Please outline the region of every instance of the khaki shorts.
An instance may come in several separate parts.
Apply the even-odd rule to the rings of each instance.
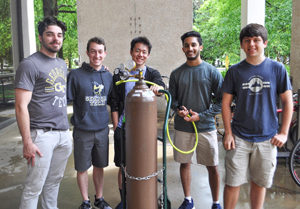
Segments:
[[[200,164],[207,166],[217,166],[219,162],[218,155],[218,146],[217,133],[215,129],[214,131],[208,132],[204,132],[198,133],[198,144],[196,149],[196,153],[197,163]],[[174,143],[175,146],[181,150],[186,151],[190,150],[194,147],[196,138],[194,133],[183,132],[181,131],[175,130]],[[174,159],[176,162],[183,163],[190,163],[193,155],[195,153],[185,154],[180,153],[174,149]]]
[[[267,188],[271,187],[274,175],[276,168],[277,154],[277,150],[276,146],[272,145],[269,140],[262,142],[255,143],[249,142],[240,138],[235,135],[235,144],[236,148],[234,150],[230,150],[226,152],[225,161],[225,166],[226,172],[225,183],[230,186],[239,186],[250,181],[255,183],[260,186]]]

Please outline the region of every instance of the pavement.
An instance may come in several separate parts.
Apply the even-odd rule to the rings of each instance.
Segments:
[[[0,205],[1,209],[19,208],[18,207],[23,186],[22,185],[25,179],[27,166],[25,161],[22,156],[22,142],[15,119],[13,107],[0,109]],[[300,209],[300,188],[293,181],[289,173],[286,159],[279,159],[277,169],[275,174],[273,186],[267,190],[266,199],[264,209]],[[63,180],[62,179],[58,200],[58,207],[61,209],[74,209],[78,208],[82,200],[77,186],[76,177],[76,173],[74,166],[73,153],[68,162]],[[201,165],[197,165],[193,158],[192,171],[192,178],[191,191],[194,202],[197,209],[206,209],[211,208],[211,195],[208,182],[208,175],[205,167]],[[179,168],[179,164],[173,161],[173,151],[171,145],[167,144],[167,182],[168,196],[171,202],[171,209],[177,209],[183,200],[183,191],[180,183]],[[120,200],[117,184],[117,176],[118,168],[114,166],[113,159],[113,132],[111,128],[110,134],[109,155],[109,166],[105,168],[104,197],[107,202],[114,208]],[[245,184],[241,188],[239,200],[236,209],[250,209],[249,198],[249,184]],[[224,171],[224,158],[225,152],[220,141],[219,141],[220,159],[219,169],[221,177],[220,202],[223,203]],[[89,195],[93,201],[94,191],[92,181],[92,169],[89,169]],[[160,142],[158,144],[158,169],[161,169],[162,153],[162,146]],[[163,120],[159,119],[158,128],[160,134]],[[160,194],[162,185],[158,184],[158,194]]]

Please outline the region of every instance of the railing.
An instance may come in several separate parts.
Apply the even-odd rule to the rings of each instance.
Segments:
[[[12,67],[7,67],[3,69],[0,69],[0,83],[1,87],[0,100],[2,104],[5,104],[9,102],[14,100],[14,79],[15,75],[14,71]]]

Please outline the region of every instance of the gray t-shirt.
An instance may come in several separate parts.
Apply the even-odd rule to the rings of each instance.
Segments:
[[[221,105],[222,93],[221,89],[223,80],[221,73],[214,67],[208,63],[204,61],[200,65],[196,66],[189,66],[185,63],[173,71],[170,76],[169,86],[169,90],[172,97],[172,108],[176,110],[178,105],[181,106],[185,106],[189,110],[191,109],[199,114],[200,121],[195,122],[198,132],[206,132],[211,131],[216,129],[215,126],[214,116],[221,112]],[[176,114],[175,119],[175,129],[180,131],[194,133],[194,128],[191,122],[187,122],[181,117]]]
[[[16,72],[15,83],[15,88],[21,88],[32,92],[32,97],[28,107],[30,118],[30,128],[52,128],[65,130],[69,128],[67,114],[66,89],[67,67],[65,62],[59,58],[51,58],[45,55],[40,52],[36,52],[21,62]]]

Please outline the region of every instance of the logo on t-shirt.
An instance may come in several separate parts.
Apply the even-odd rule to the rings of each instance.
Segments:
[[[90,106],[102,106],[106,105],[106,95],[102,96],[102,93],[104,89],[104,85],[102,84],[98,84],[95,80],[93,83],[93,90],[94,96],[87,96],[86,95],[85,100],[90,103]]]
[[[103,84],[99,84],[96,82],[94,82],[93,85],[93,90],[95,95],[99,95],[100,96],[103,89],[104,89],[104,85]]]
[[[57,67],[55,68],[50,70],[50,71],[48,74],[48,78],[46,79],[46,83],[50,84],[49,85],[45,87],[45,92],[48,93],[54,93],[54,100],[52,103],[53,106],[64,107],[67,105],[65,92],[66,90],[66,74],[64,69],[62,68],[64,67],[59,68]]]
[[[270,82],[268,81],[263,81],[263,78],[260,76],[254,76],[250,78],[248,83],[243,83],[242,86],[243,89],[248,89],[253,93],[260,93],[263,88],[270,88]]]

